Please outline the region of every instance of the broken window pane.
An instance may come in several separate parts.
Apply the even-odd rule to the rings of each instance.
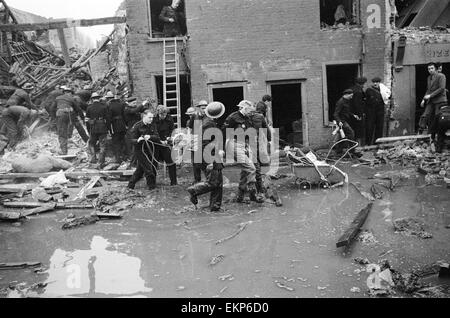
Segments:
[[[360,0],[320,0],[320,10],[321,28],[325,29],[330,28],[346,28],[352,26],[360,26]]]

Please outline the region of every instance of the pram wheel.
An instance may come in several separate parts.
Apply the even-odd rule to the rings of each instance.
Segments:
[[[312,185],[308,181],[301,179],[297,179],[295,182],[296,185],[302,190],[310,190],[312,189]]]
[[[322,189],[330,189],[331,185],[330,186],[329,182],[325,181],[321,181],[319,184],[319,188]]]

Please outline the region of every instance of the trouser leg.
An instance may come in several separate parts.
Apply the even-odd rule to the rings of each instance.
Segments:
[[[128,187],[132,189],[134,189],[138,181],[141,180],[144,175],[144,170],[141,165],[138,164],[136,169],[134,173],[129,182]]]
[[[57,126],[58,136],[61,152],[62,154],[67,155],[68,151],[68,139],[70,119],[68,114],[63,114],[57,117]]]
[[[112,141],[113,149],[115,160],[119,164],[125,156],[125,133],[116,133],[112,135]]]
[[[354,141],[355,139],[355,134],[352,128],[351,127],[348,123],[344,122],[343,125],[343,129],[347,139]],[[350,148],[354,145],[350,143],[347,143],[347,147]]]
[[[378,139],[383,137],[384,133],[384,129],[385,113],[383,112],[381,112],[377,114],[375,120],[375,141]]]
[[[75,117],[71,119],[74,126],[78,132],[83,141],[86,143],[89,141],[89,137],[83,125],[78,117]]]
[[[210,207],[211,211],[216,211],[220,210],[222,204],[223,194],[223,176],[222,169],[214,169],[211,173],[209,177],[209,182],[208,182],[211,186],[210,203]]]
[[[3,117],[3,121],[4,125],[6,128],[6,135],[9,140],[9,145],[10,147],[14,147],[17,143],[19,139],[19,134],[18,127],[14,119],[7,116],[5,117]]]
[[[371,114],[367,114],[366,117],[366,144],[370,146],[371,144],[372,146],[374,141],[375,127],[375,115]]]
[[[172,156],[171,149],[164,146],[161,150],[162,158],[163,161],[167,164],[168,168],[171,185],[177,185],[177,175],[176,166],[172,160]]]
[[[202,164],[200,163],[196,163],[195,160],[195,153],[193,150],[191,156],[193,166],[194,182],[195,183],[200,183],[201,181]]]
[[[99,164],[102,165],[105,163],[106,155],[106,143],[107,135],[105,134],[101,135],[100,135],[98,139],[99,145]]]
[[[260,193],[264,193],[263,180],[263,178],[261,164],[259,161],[255,163],[256,173],[256,188],[259,194]]]

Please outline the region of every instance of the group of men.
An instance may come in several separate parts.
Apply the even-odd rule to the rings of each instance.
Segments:
[[[347,139],[352,140],[357,140],[360,145],[373,145],[377,139],[383,137],[383,133],[387,103],[389,94],[382,91],[382,80],[378,77],[372,78],[372,85],[366,89],[367,78],[361,77],[356,80],[356,84],[350,89],[346,89],[343,93],[343,97],[337,102],[334,114],[334,118],[337,123],[343,130]]]

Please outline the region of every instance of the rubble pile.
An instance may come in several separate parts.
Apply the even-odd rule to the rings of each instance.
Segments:
[[[407,42],[411,44],[442,43],[446,43],[450,42],[450,27],[446,26],[432,28],[430,27],[408,27],[400,29],[393,29],[393,37],[394,41],[398,40],[400,36],[406,36]]]
[[[448,153],[440,154],[436,153],[433,146],[425,142],[420,142],[406,141],[404,142],[399,142],[395,143],[393,148],[381,150],[378,150],[375,155],[375,159],[388,164],[398,164],[404,166],[416,166],[424,174],[438,174],[442,177],[450,178],[450,156]]]

